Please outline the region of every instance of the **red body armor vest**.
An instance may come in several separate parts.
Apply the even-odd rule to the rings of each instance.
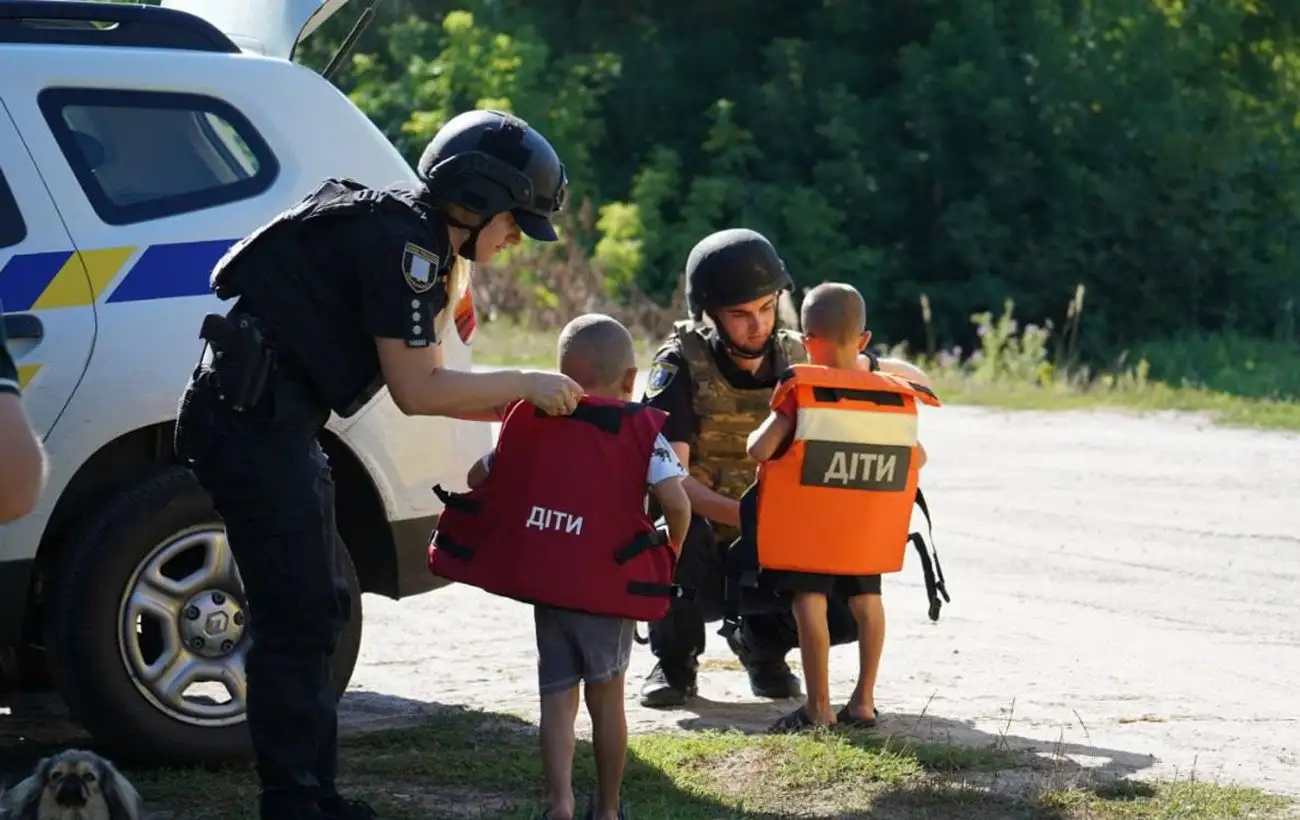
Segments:
[[[678,590],[672,583],[677,561],[664,532],[656,529],[646,512],[646,477],[654,442],[668,414],[643,405],[585,396],[572,415],[551,417],[522,400],[507,411],[485,484],[461,495],[433,488],[445,505],[429,548],[429,569],[436,575],[523,602],[645,621],[662,619]]]

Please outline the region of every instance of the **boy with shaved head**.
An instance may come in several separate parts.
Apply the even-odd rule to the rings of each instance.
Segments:
[[[541,708],[540,741],[548,804],[543,818],[567,820],[574,817],[572,767],[575,742],[574,726],[579,706],[579,683],[585,683],[585,699],[592,722],[597,774],[597,791],[584,816],[593,820],[621,820],[624,816],[620,796],[627,744],[624,685],[635,629],[635,621],[536,605],[535,616]],[[588,396],[631,402],[637,374],[632,336],[620,322],[604,314],[585,314],[569,322],[558,337],[557,355],[560,372],[577,382]],[[690,505],[681,482],[686,473],[666,439],[657,436],[645,475],[646,484],[662,509],[674,550],[679,550],[690,522]],[[487,480],[491,458],[489,453],[474,466],[467,481],[472,489]],[[566,470],[565,464],[556,464],[555,470]]]
[[[840,575],[764,570],[774,589],[792,594],[807,697],[806,704],[774,724],[772,731],[789,731],[836,724],[868,728],[876,725],[874,690],[884,640],[885,624],[880,575]],[[866,304],[857,290],[846,284],[824,283],[807,292],[801,310],[802,337],[811,364],[843,370],[862,369],[862,354],[872,338],[866,327]],[[830,705],[828,675],[830,639],[827,618],[828,596],[846,597],[858,629],[860,671],[858,683],[846,705],[836,713]],[[795,394],[791,393],[748,438],[748,455],[761,463],[778,456],[787,449],[794,432],[796,415]],[[845,522],[845,526],[870,526],[870,522]],[[919,449],[920,465],[925,459],[924,449]]]

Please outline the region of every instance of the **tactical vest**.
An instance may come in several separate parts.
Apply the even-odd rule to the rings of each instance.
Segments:
[[[680,589],[672,584],[677,562],[675,549],[668,544],[666,532],[656,529],[645,511],[647,470],[655,441],[668,414],[644,405],[586,396],[570,416],[548,416],[526,401],[516,402],[506,413],[486,482],[467,493],[451,493],[435,486],[435,492],[445,505],[428,549],[429,569],[435,575],[516,600],[602,615],[654,622],[663,617]]]
[[[759,465],[756,532],[758,565],[764,569],[845,575],[866,575],[898,572],[903,566],[919,475],[918,402],[937,407],[941,403],[928,388],[891,374],[802,364],[788,369],[770,401],[774,409],[792,398],[794,413],[790,447],[779,456]]]
[[[336,247],[334,219],[370,216],[366,229],[393,234],[380,239],[399,246],[409,237],[427,234],[434,239],[443,228],[428,209],[394,191],[368,188],[350,179],[327,179],[294,206],[230,248],[214,268],[210,282],[212,290],[223,300],[241,297],[235,309],[249,312],[267,326],[270,346],[288,359],[287,366],[304,374],[330,408],[346,419],[362,408],[384,385],[374,341],[356,321],[355,281],[358,276],[394,275],[398,273],[358,267],[352,258]],[[447,300],[445,285],[411,297],[425,300],[421,313],[431,321]]]
[[[720,494],[736,500],[755,479],[756,463],[748,457],[746,444],[749,434],[761,424],[769,412],[770,389],[738,390],[730,385],[716,362],[706,335],[708,326],[688,321],[674,322],[674,337],[689,370],[694,387],[693,410],[698,426],[697,438],[691,445],[689,471],[694,478]],[[775,358],[772,372],[781,374],[789,365],[806,362],[806,354],[798,334],[779,328],[775,334],[772,354]],[[739,533],[735,528],[714,524],[719,541],[729,540]]]

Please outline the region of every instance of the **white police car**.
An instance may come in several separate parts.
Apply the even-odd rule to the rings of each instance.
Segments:
[[[248,757],[243,667],[248,617],[236,568],[210,501],[171,454],[172,427],[181,391],[203,348],[197,334],[203,315],[227,308],[208,292],[209,269],[232,243],[294,202],[326,176],[347,176],[375,186],[414,178],[413,171],[377,128],[324,77],[290,61],[294,46],[347,0],[167,0],[162,8],[59,0],[0,1],[0,301],[28,412],[48,447],[52,471],[42,502],[33,515],[0,529],[0,645],[32,681],[48,675],[74,714],[96,738],[161,760],[210,761]],[[426,567],[426,542],[440,509],[432,485],[459,485],[473,460],[492,444],[488,424],[403,417],[383,391],[366,409],[345,421],[334,417],[323,437],[337,483],[339,526],[351,557],[357,614],[362,590],[400,599],[437,586]],[[334,660],[340,695],[357,660],[361,625],[357,616]],[[453,333],[445,353],[450,367],[469,368],[469,351]]]

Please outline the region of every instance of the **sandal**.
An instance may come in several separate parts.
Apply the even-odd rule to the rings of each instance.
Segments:
[[[858,717],[851,714],[849,706],[845,705],[836,715],[837,722],[837,726],[842,726],[846,728],[865,729],[876,728],[879,715],[879,709],[874,709],[873,717],[869,718]]]
[[[594,800],[589,799],[583,820],[594,820],[596,810],[594,804]],[[623,802],[624,801],[620,800],[618,816],[619,820],[626,820],[626,814]]]
[[[785,733],[798,732],[818,727],[808,715],[805,709],[801,706],[781,718],[769,727],[768,733]]]

